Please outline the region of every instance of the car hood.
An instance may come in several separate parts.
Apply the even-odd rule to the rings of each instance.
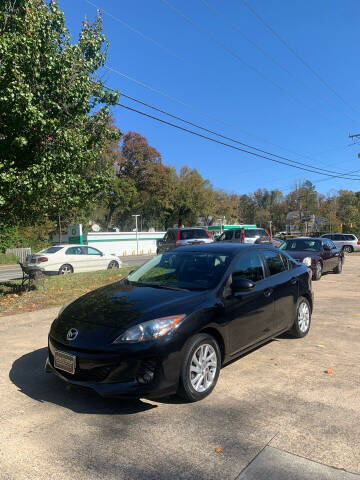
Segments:
[[[61,343],[78,348],[100,348],[108,345],[110,340],[132,326],[145,321],[170,315],[187,314],[193,312],[207,295],[202,291],[173,290],[148,287],[134,286],[125,280],[111,285],[106,286],[82,296],[67,306],[53,323],[50,332],[50,337]],[[75,341],[68,341],[65,336],[70,328],[76,328],[79,333]]]
[[[292,251],[287,250],[284,250],[285,252],[295,259],[298,260],[302,261],[304,258],[309,257],[315,259],[321,258],[320,257],[320,252],[299,251],[295,251],[291,250]]]

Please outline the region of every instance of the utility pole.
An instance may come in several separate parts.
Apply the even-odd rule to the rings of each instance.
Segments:
[[[272,239],[272,222],[270,219],[269,224],[270,236]]]
[[[140,216],[138,213],[137,215],[133,215],[131,216],[135,217],[136,227],[136,250],[138,256],[138,217]]]
[[[349,138],[352,140],[353,144],[356,144],[360,143],[360,134],[350,134],[349,132]]]

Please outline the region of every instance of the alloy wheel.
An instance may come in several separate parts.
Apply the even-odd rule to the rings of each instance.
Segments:
[[[307,302],[304,301],[299,305],[298,310],[298,324],[299,330],[303,333],[304,333],[308,330],[310,322],[310,311]]]
[[[195,391],[201,393],[206,391],[213,385],[217,370],[217,356],[215,350],[211,344],[201,344],[194,353],[190,365],[190,382]]]
[[[60,270],[60,274],[62,274],[63,275],[72,273],[72,269],[70,265],[65,265],[63,266],[62,266]]]

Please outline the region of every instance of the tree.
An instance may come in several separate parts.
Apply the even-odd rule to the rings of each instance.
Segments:
[[[30,223],[48,216],[54,218],[61,212],[84,208],[96,199],[106,189],[111,177],[107,163],[101,160],[107,142],[120,138],[118,130],[109,128],[109,107],[117,102],[118,94],[105,89],[103,83],[96,76],[96,72],[105,62],[108,45],[102,30],[102,21],[99,13],[91,25],[85,20],[77,43],[71,44],[63,13],[53,0],[48,5],[42,0],[2,0],[0,7],[0,218],[14,224],[19,222]]]

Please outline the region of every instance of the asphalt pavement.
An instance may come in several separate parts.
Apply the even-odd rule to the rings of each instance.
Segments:
[[[69,388],[60,379],[43,371],[49,326],[57,313],[57,308],[0,318],[0,480],[72,480],[77,477],[86,480],[311,480],[360,480],[360,422],[359,369],[360,307],[359,286],[360,256],[348,255],[341,275],[327,274],[318,282],[314,282],[315,306],[310,334],[301,340],[284,335],[222,368],[217,386],[210,396],[198,403],[186,403],[174,396],[157,401],[125,401],[101,398],[90,392]],[[331,368],[332,374],[324,373]]]
[[[6,265],[4,266],[0,266],[0,282],[4,282],[17,279],[22,278],[22,273],[21,268],[17,265]],[[133,266],[137,266],[141,265],[154,256],[152,255],[140,255],[138,256],[131,256],[121,257],[122,266],[124,267]]]

